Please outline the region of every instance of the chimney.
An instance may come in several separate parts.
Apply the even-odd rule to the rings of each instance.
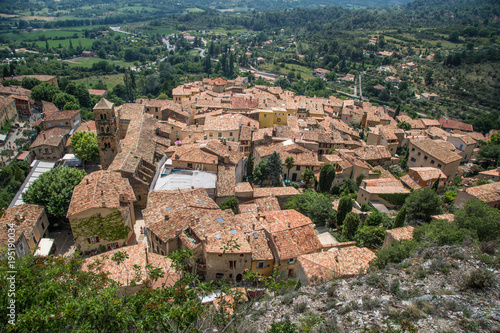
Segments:
[[[103,190],[101,190],[101,197],[103,194]]]
[[[165,221],[168,221],[169,220],[169,216],[167,215],[165,215],[164,218]]]
[[[45,132],[43,135],[43,138],[45,141],[46,137]]]
[[[106,208],[106,204],[105,201],[102,201],[102,206],[101,204],[102,208]]]
[[[19,222],[23,220],[22,219],[21,216],[19,212],[16,212],[15,215],[15,220]]]
[[[147,247],[145,247],[144,250],[145,250],[145,254],[146,264],[150,263],[148,261],[148,254]]]
[[[85,184],[88,185],[89,183],[89,181],[87,177],[86,180]]]

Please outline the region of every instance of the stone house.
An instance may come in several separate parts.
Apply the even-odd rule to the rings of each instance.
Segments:
[[[458,169],[463,157],[456,152],[454,146],[449,142],[439,140],[423,139],[425,140],[411,141],[409,145],[409,154],[408,167],[434,167],[440,169],[446,176],[448,181],[452,178],[457,175]]]
[[[15,99],[11,97],[8,97],[0,96],[0,126],[4,126],[7,121],[12,120],[17,120],[18,118],[18,114],[16,106]]]
[[[101,170],[89,174],[75,187],[68,210],[67,214],[75,240],[75,244],[83,253],[94,254],[131,244],[134,239],[134,228],[135,222],[134,203],[136,199],[132,188],[128,180],[121,177],[120,173]]]
[[[54,127],[47,130],[45,130],[39,133],[36,139],[30,147],[30,151],[34,157],[36,159],[44,161],[50,161],[54,162],[57,161],[63,157],[65,153],[65,148],[67,139],[70,132],[70,127]]]
[[[439,179],[440,180],[438,190],[444,190],[445,184],[447,178],[445,174],[439,169],[432,167],[411,167],[409,169],[408,176],[416,182],[421,188],[432,187],[435,182]]]
[[[473,155],[474,149],[476,148],[477,142],[469,136],[467,135],[452,134],[447,137],[447,141],[451,142],[455,147],[455,148],[459,150],[458,154],[462,156],[463,158],[462,162],[468,163]]]
[[[44,113],[44,117],[42,122],[42,126],[45,130],[54,127],[67,127],[71,129],[75,129],[79,127],[81,123],[81,115],[80,110],[67,110],[63,111],[58,111],[54,112]]]
[[[411,240],[413,239],[413,235],[414,227],[410,226],[409,226],[398,228],[387,230],[386,229],[386,233],[384,241],[382,248],[385,248],[389,246],[392,242],[397,241],[407,240]]]
[[[491,207],[495,208],[500,209],[500,183],[496,182],[488,184],[462,189],[464,190],[459,191],[455,200],[455,206],[462,207],[467,200],[472,199],[480,200],[485,202]]]
[[[21,257],[34,252],[39,243],[42,238],[46,237],[49,233],[48,229],[49,223],[45,210],[43,206],[27,204],[22,204],[5,210],[0,220],[0,251],[4,253],[7,251],[15,251],[17,257]],[[14,239],[13,243],[10,239]]]

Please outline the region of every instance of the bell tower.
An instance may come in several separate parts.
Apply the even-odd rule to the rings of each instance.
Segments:
[[[96,128],[99,151],[100,161],[103,170],[106,170],[112,162],[118,151],[118,124],[119,122],[115,113],[114,104],[104,98],[103,98],[94,106],[93,110],[95,117]]]

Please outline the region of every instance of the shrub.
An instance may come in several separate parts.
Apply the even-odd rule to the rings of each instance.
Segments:
[[[495,281],[495,277],[492,272],[483,268],[474,270],[465,276],[464,283],[464,287],[470,289],[482,289],[487,288],[494,285]]]
[[[477,236],[475,232],[464,228],[461,228],[455,224],[444,220],[437,220],[439,221],[434,221],[428,224],[423,224],[414,230],[414,239],[416,240],[438,245],[445,245],[462,244],[467,237],[477,240]]]
[[[382,249],[377,252],[377,257],[370,263],[380,268],[384,268],[388,263],[399,263],[405,259],[409,257],[418,250],[420,249],[420,245],[414,241],[404,240],[400,242],[393,242],[389,247]]]
[[[480,241],[485,241],[494,240],[500,237],[500,210],[491,207],[482,201],[471,199],[466,202],[463,208],[457,211],[455,215],[455,223],[462,228],[464,228],[476,231]]]
[[[359,246],[362,246],[372,248],[376,248],[381,247],[384,241],[385,235],[385,228],[377,226],[364,226],[358,230],[355,237],[355,238]]]
[[[269,328],[266,332],[267,333],[295,333],[297,332],[297,328],[294,324],[289,321],[291,320],[283,320],[285,321],[278,322],[271,324],[270,330]]]
[[[307,304],[306,302],[302,302],[297,304],[294,306],[294,312],[297,313],[303,313],[307,308]]]

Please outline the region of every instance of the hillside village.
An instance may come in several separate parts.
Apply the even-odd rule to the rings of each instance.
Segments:
[[[484,201],[491,207],[500,209],[500,167],[470,177],[479,149],[495,133],[476,133],[471,125],[448,119],[413,119],[400,111],[362,101],[300,96],[277,87],[259,86],[248,87],[246,78],[240,77],[234,80],[208,79],[181,85],[173,89],[173,100],[141,99],[118,106],[102,97],[93,108],[95,120],[82,122],[79,110],[61,111],[52,103],[44,101],[40,104],[44,117],[34,124],[42,129],[27,152],[16,157],[31,163],[32,169],[13,201],[1,218],[0,245],[7,247],[7,225],[16,225],[16,255],[20,257],[48,248],[57,248],[57,255],[68,256],[77,251],[85,258],[84,269],[91,271],[95,260],[102,262],[111,279],[126,287],[130,283],[106,254],[127,253],[126,267],[141,267],[144,275],[138,282],[146,280],[146,265],[153,264],[169,273],[155,287],[173,285],[180,277],[167,256],[180,249],[192,250],[190,269],[206,281],[230,280],[240,284],[250,270],[262,278],[276,276],[278,280],[295,279],[305,285],[315,285],[335,278],[356,276],[366,272],[377,255],[377,248],[368,248],[340,237],[342,226],[334,221],[326,225],[317,225],[307,216],[285,205],[289,199],[316,188],[324,165],[332,165],[336,173],[328,192],[340,195],[337,190],[345,184],[358,184],[358,191],[346,194],[352,198],[352,213],[364,222],[375,210],[394,217],[407,197],[416,190],[435,187],[439,192],[459,181],[470,184],[457,192],[454,207],[461,207],[469,198]],[[37,177],[53,168],[71,149],[71,137],[79,131],[91,131],[97,135],[99,163],[74,189],[66,216],[71,232],[71,246],[50,238],[49,215],[43,206],[24,203],[22,194]],[[32,103],[28,93],[16,90],[6,97],[2,96],[2,119],[19,118],[26,112],[23,103]],[[384,248],[394,242],[413,238],[414,224],[386,230]],[[261,164],[278,158],[281,166],[277,181],[253,175]],[[448,213],[431,219],[453,221],[455,215]],[[223,209],[223,203],[232,198],[237,198],[237,205]],[[334,200],[331,207],[339,211],[339,200]]]
[[[240,280],[245,271],[251,270],[263,276],[269,276],[277,264],[282,278],[296,278],[300,268],[310,280],[316,274],[315,269],[323,266],[333,270],[348,264],[335,261],[336,253],[347,251],[357,258],[339,273],[347,276],[366,268],[375,255],[366,248],[357,248],[355,244],[339,242],[330,235],[323,237],[308,217],[296,211],[281,209],[287,199],[298,194],[312,185],[304,180],[305,170],[310,169],[318,181],[322,165],[331,164],[336,169],[332,187],[341,185],[347,179],[360,182],[354,206],[362,217],[361,206],[366,203],[388,214],[401,205],[392,198],[410,194],[413,190],[430,187],[437,181],[439,191],[451,184],[457,176],[466,175],[476,156],[479,146],[489,139],[468,125],[454,120],[413,119],[392,109],[359,101],[299,96],[278,87],[258,86],[247,88],[246,77],[234,80],[208,79],[179,86],[173,90],[173,100],[139,100],[116,107],[103,97],[93,108],[95,120],[82,123],[79,111],[60,111],[51,102],[42,102],[44,118],[37,122],[43,129],[30,147],[27,161],[57,162],[71,149],[68,144],[74,131],[93,131],[97,134],[101,171],[92,172],[75,188],[67,214],[73,233],[76,248],[87,255],[145,242],[150,252],[166,255],[180,248],[188,248],[194,251],[198,270],[208,280],[227,278]],[[36,215],[18,247],[18,255],[31,252],[47,234],[48,224],[40,207],[21,204],[17,201],[5,213],[1,223],[8,223],[16,216]],[[500,208],[499,189],[499,169],[479,173],[478,178],[492,180],[488,184],[469,187],[458,192],[456,205],[469,198],[486,201],[491,207]],[[267,181],[249,184],[248,158],[256,165],[269,159],[275,151],[283,163],[279,187],[274,187]],[[80,222],[96,215],[103,218],[114,214],[117,231],[124,225],[129,232],[99,236],[97,231],[85,229]],[[23,100],[16,90],[10,97],[4,97],[3,117],[11,117],[11,108]],[[134,232],[136,208],[142,211],[144,217],[143,236]],[[236,197],[240,203],[234,211],[217,206],[228,197]],[[390,174],[391,167],[400,165],[405,158],[409,172],[402,176]],[[387,233],[397,239],[411,237],[411,233],[400,233],[392,230]],[[234,242],[234,250],[222,249],[227,242]],[[402,123],[410,124],[404,130]]]

